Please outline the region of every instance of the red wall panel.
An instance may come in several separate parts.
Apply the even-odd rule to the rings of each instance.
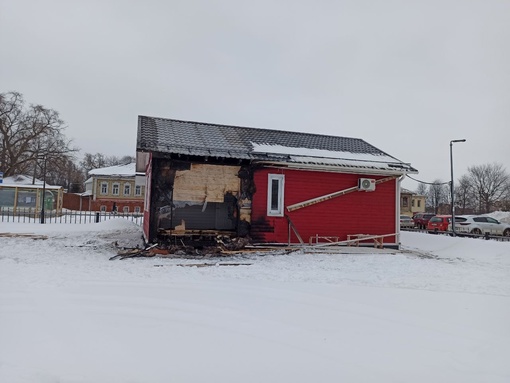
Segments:
[[[308,242],[310,236],[338,236],[340,240],[346,240],[348,234],[391,234],[396,232],[396,180],[391,180],[377,185],[375,192],[354,192],[290,212],[285,211],[292,221],[298,232],[304,241]],[[380,179],[384,176],[376,176],[282,169],[272,169],[264,168],[257,170],[254,174],[254,180],[256,188],[252,203],[252,236],[255,241],[265,242],[288,243],[288,220],[284,217],[267,217],[267,190],[268,174],[285,174],[284,205],[287,206],[355,186],[359,177]],[[386,238],[384,243],[395,244],[395,237]],[[298,242],[297,237],[292,233],[291,238],[292,243]]]

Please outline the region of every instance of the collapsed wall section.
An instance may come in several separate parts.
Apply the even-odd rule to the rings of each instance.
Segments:
[[[213,235],[227,232],[236,235],[248,235],[251,213],[252,175],[249,169],[240,165],[205,163],[168,159],[156,159],[154,163],[153,176],[153,190],[151,198],[151,221],[158,236],[165,235],[206,234]]]

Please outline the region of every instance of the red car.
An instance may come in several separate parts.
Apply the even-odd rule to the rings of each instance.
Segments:
[[[428,221],[436,214],[428,213],[416,213],[413,217],[414,225],[420,229],[426,229],[427,227]]]
[[[427,231],[430,233],[444,232],[448,231],[448,226],[451,222],[451,215],[438,215],[431,217],[427,224]]]

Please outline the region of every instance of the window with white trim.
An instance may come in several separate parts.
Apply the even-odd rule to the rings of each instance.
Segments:
[[[125,213],[129,213],[129,206],[124,206],[123,209],[124,214]]]
[[[127,183],[125,183],[124,186],[124,190],[123,194],[126,196],[129,196],[131,193],[131,184]]]
[[[100,207],[100,211],[102,212],[106,212],[106,206],[105,205],[101,205]]]
[[[135,206],[134,211],[136,213],[140,213],[141,210],[139,206]]]
[[[138,185],[136,185],[135,188],[135,196],[141,196],[142,194],[142,186]]]
[[[284,216],[284,175],[280,174],[268,174],[268,187],[267,210],[267,216]]]
[[[108,183],[106,182],[101,182],[101,189],[100,194],[104,195],[108,194]]]
[[[119,192],[120,187],[119,183],[114,183],[112,186],[112,195],[119,195],[120,191]]]

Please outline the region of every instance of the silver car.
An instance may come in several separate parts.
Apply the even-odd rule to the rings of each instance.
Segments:
[[[510,236],[510,224],[503,223],[491,217],[486,216],[464,215],[464,216],[455,216],[455,232],[461,234],[493,235],[506,236]],[[451,232],[451,223],[448,228]]]
[[[404,215],[400,215],[400,228],[403,229],[410,229],[414,228],[414,222],[412,218],[408,216]]]

